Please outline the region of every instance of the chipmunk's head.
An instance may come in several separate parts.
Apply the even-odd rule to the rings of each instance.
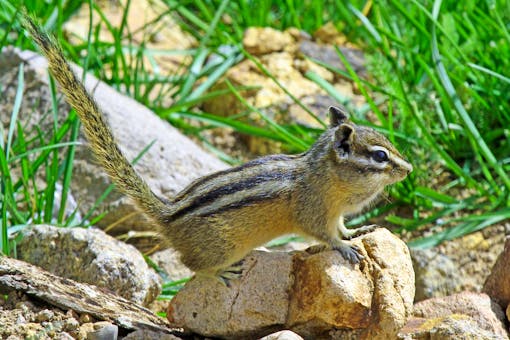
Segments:
[[[333,138],[334,138],[333,149],[336,159],[342,168],[349,167],[350,173],[349,180],[357,179],[368,186],[380,191],[385,186],[403,180],[413,169],[411,164],[407,162],[389,140],[380,133],[371,128],[357,125],[349,121],[346,111],[340,108],[334,107],[330,107],[330,128],[334,131]]]

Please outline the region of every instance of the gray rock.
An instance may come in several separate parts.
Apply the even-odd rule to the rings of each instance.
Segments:
[[[161,289],[159,276],[147,265],[142,255],[132,246],[123,243],[95,228],[84,229],[80,228],[59,228],[47,225],[38,225],[23,230],[23,238],[17,246],[18,255],[19,259],[36,265],[57,275],[78,281],[92,284],[108,289],[138,304],[147,305],[157,297]]]
[[[180,340],[181,338],[171,334],[160,332],[145,329],[141,329],[131,333],[130,333],[122,339],[125,340]]]
[[[495,295],[507,296],[510,302],[510,290],[504,285],[500,285],[500,282],[508,282],[510,275],[506,278],[498,275],[503,274],[508,267],[501,256],[505,244],[504,225],[494,225],[483,230],[469,234],[451,241],[443,243],[427,250],[410,250],[416,274],[416,302],[428,298],[452,295],[464,291],[480,292],[484,291],[504,306],[505,297],[501,302]],[[489,273],[488,269],[494,267],[492,277],[488,280]],[[499,255],[501,259],[499,264],[495,265]],[[496,268],[499,274],[495,274]]]
[[[93,325],[93,330],[87,333],[87,340],[116,340],[118,337],[118,326],[107,322],[98,322]]]
[[[155,262],[168,276],[169,279],[173,281],[191,277],[194,273],[180,262],[180,256],[178,252],[172,249],[166,249],[155,253],[150,256],[151,260]]]
[[[333,46],[323,45],[307,40],[303,40],[300,44],[299,49],[302,54],[310,58],[318,60],[338,69],[346,71],[346,68],[338,56],[338,54]],[[365,62],[363,51],[347,47],[339,47],[339,48],[357,74],[363,77],[366,75]]]
[[[443,296],[459,292],[459,286],[462,281],[460,272],[451,259],[446,255],[439,253],[436,248],[423,250],[417,249],[411,249],[411,256],[415,273],[416,287],[415,301],[421,301],[429,298]]]

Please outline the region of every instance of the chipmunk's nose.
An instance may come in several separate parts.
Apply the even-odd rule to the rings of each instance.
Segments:
[[[406,161],[406,166],[404,167],[407,172],[407,176],[408,175],[413,171],[413,167],[412,164],[411,164],[407,162]]]
[[[394,160],[395,162],[396,163],[407,172],[407,175],[413,171],[413,167],[408,161],[403,158],[398,158]]]

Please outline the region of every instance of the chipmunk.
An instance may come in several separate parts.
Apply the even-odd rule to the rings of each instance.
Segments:
[[[354,124],[343,109],[330,107],[330,126],[306,152],[296,155],[274,155],[255,159],[239,166],[205,176],[194,181],[172,199],[158,197],[135,171],[130,163],[121,152],[99,107],[72,71],[58,44],[26,14],[23,23],[48,60],[50,72],[60,85],[69,103],[77,112],[90,145],[97,159],[119,190],[135,201],[137,205],[154,223],[159,231],[180,254],[183,263],[198,274],[216,277],[226,282],[241,275],[237,263],[254,248],[282,235],[293,233],[312,237],[331,249],[338,251],[345,259],[356,265],[363,258],[359,250],[342,239],[370,231],[372,226],[349,230],[344,225],[343,215],[359,212],[380,194],[385,186],[402,180],[412,171],[412,167],[385,137],[371,128]]]

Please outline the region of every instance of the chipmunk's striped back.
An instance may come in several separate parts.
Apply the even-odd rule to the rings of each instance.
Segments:
[[[301,171],[296,166],[296,160],[302,156],[273,155],[256,159],[238,167],[218,172],[198,179],[186,188],[173,200],[174,206],[171,214],[166,221],[172,222],[191,214],[198,216],[209,216],[222,213],[230,209],[238,209],[242,207],[274,199],[282,195],[288,194],[288,188],[292,186]]]

